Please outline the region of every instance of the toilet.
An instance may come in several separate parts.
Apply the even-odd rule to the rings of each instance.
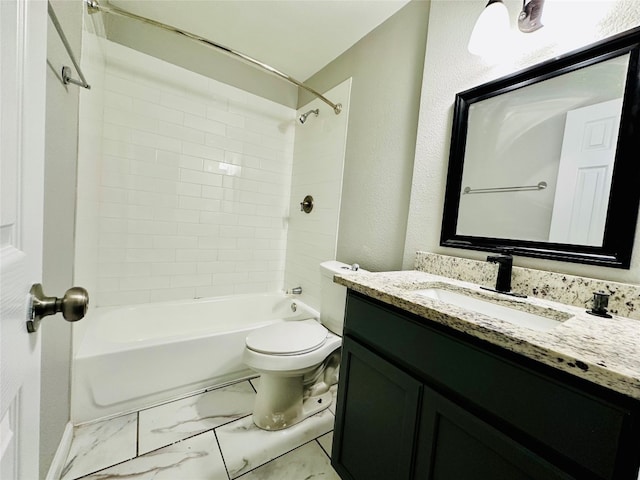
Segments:
[[[353,272],[352,266],[336,261],[327,261],[320,264],[321,278],[321,297],[320,320],[312,319],[276,323],[253,331],[246,338],[243,358],[246,365],[261,375],[253,412],[253,422],[260,428],[266,430],[279,430],[289,427],[330,406],[332,401],[331,386],[337,383],[339,370],[346,295],[346,288],[333,282],[333,275]]]

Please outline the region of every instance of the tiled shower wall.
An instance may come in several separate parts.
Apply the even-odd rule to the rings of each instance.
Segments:
[[[296,286],[302,286],[302,300],[316,309],[320,309],[321,281],[319,265],[323,261],[336,259],[336,253],[346,142],[350,98],[351,78],[323,94],[333,102],[342,104],[342,112],[337,116],[330,107],[317,98],[300,109],[298,115],[313,109],[319,109],[318,116],[311,114],[304,125],[299,125],[296,130],[291,199],[285,274],[285,288],[289,289]],[[308,214],[301,211],[300,204],[307,194],[314,198],[314,209]],[[359,259],[352,259],[351,263],[355,263]]]
[[[163,300],[279,290],[283,285],[296,111],[105,40],[107,62],[105,76],[105,100],[99,192],[98,285],[94,305],[101,306],[152,302]]]

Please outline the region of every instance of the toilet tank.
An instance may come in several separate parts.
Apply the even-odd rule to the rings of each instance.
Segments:
[[[351,266],[341,262],[335,261],[326,261],[320,264],[321,284],[320,321],[327,328],[334,333],[341,336],[343,329],[346,298],[346,287],[333,282],[333,276],[337,274],[343,274],[355,273],[355,271],[351,270]]]

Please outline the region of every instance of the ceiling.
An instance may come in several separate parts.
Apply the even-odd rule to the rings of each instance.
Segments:
[[[410,0],[170,0],[110,0],[110,4],[148,18],[180,28],[250,56],[275,68],[301,81],[305,80],[328,64],[404,6]]]

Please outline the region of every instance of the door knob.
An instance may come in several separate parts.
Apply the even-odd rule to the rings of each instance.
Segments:
[[[36,332],[43,317],[61,312],[66,320],[72,322],[78,321],[84,317],[88,309],[89,297],[87,290],[81,287],[73,287],[67,290],[62,298],[53,297],[49,297],[44,294],[41,284],[33,284],[30,291],[30,297],[29,318],[27,321],[27,329],[29,333]]]

